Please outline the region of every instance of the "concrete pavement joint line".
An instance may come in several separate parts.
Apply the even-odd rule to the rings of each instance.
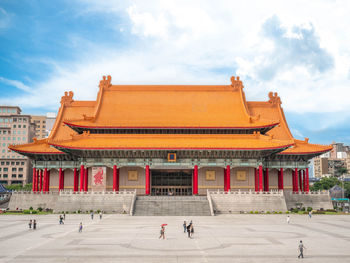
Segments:
[[[77,231],[77,226],[75,229],[67,232],[65,232],[59,235],[55,238],[46,240],[40,243],[33,246],[27,248],[12,255],[4,259],[9,262],[10,260],[14,259],[19,256],[19,255],[24,253],[28,251],[28,250],[32,250],[41,246],[45,244],[53,241],[57,239],[65,236],[75,231]],[[93,222],[87,225],[88,226],[95,223]]]
[[[348,229],[348,227],[341,225],[339,225],[327,222],[319,222],[319,223],[328,225],[340,228],[346,230]]]
[[[341,238],[345,240],[347,240],[348,237],[349,239],[349,237],[342,235],[330,232],[325,230],[319,229],[314,228],[309,226],[310,225],[305,226],[307,225],[294,224],[290,224],[293,226],[299,227],[305,229],[309,229],[316,232],[320,232],[327,235],[334,237]]]
[[[8,234],[10,235],[0,237],[0,242],[2,241],[6,241],[12,238],[14,238],[25,235],[32,234],[35,232],[40,232],[40,229],[43,229],[54,226],[50,224],[43,224],[41,227],[34,231],[32,228],[32,230],[28,229],[28,232],[23,233],[23,231],[17,232],[12,234]]]

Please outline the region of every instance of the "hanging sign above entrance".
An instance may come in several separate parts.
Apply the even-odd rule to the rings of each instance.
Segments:
[[[168,162],[176,162],[176,153],[168,153]]]

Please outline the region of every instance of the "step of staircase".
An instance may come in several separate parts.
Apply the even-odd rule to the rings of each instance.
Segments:
[[[134,210],[134,215],[137,216],[211,216],[210,212],[209,203],[206,196],[138,196],[135,203]]]

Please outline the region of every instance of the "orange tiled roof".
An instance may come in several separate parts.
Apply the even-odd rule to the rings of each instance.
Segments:
[[[36,138],[33,143],[24,144],[18,145],[10,145],[9,148],[10,149],[16,152],[23,154],[29,154],[27,153],[36,154],[64,154],[64,153],[51,146],[47,143],[47,139],[36,140]]]
[[[63,121],[68,118],[73,119],[79,119],[85,114],[90,114],[94,111],[95,101],[73,101],[73,92],[67,93],[67,92],[61,99],[61,103],[54,126],[48,138],[48,139],[39,140],[35,139],[33,143],[24,144],[18,145],[12,145],[8,148],[19,153],[46,154],[53,154],[64,153],[50,146],[47,142],[49,140],[63,140],[71,138],[72,135],[77,133],[75,131],[65,125],[64,125]]]
[[[64,122],[71,126],[97,128],[255,128],[271,127],[277,124],[267,119],[252,118],[248,113],[246,108],[242,82],[232,77],[232,85],[210,86],[180,85],[111,85],[111,76],[101,81],[94,114],[87,113],[85,117],[78,120],[68,120]]]
[[[269,92],[269,101],[249,102],[248,100],[247,104],[249,113],[255,116],[259,115],[263,118],[269,119],[274,122],[278,122],[280,124],[267,132],[267,133],[277,139],[282,140],[294,140],[294,146],[280,153],[281,154],[308,154],[323,153],[329,151],[333,146],[328,146],[308,143],[308,139],[304,141],[294,139],[292,134],[288,126],[281,103],[280,97],[275,93]]]
[[[293,154],[297,155],[323,153],[330,151],[332,148],[331,144],[330,146],[316,144],[312,144],[308,143],[308,139],[307,137],[305,141],[299,140],[294,139],[295,143],[294,146],[280,153],[281,154]]]
[[[241,134],[92,134],[84,133],[79,135],[75,135],[72,139],[63,141],[49,141],[49,143],[55,147],[61,148],[82,149],[168,149],[220,149],[243,150],[260,150],[277,149],[289,147],[293,144],[293,141],[277,140],[273,139],[269,136],[257,134],[239,135]]]

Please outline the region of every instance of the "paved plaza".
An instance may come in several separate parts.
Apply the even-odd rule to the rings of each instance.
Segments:
[[[58,215],[0,215],[0,262],[176,262],[295,262],[299,261],[312,262],[350,262],[350,216],[314,215],[310,220],[307,215],[291,215],[291,220],[289,226],[286,221],[286,215],[226,215],[211,217],[133,217],[121,215],[106,214],[101,221],[96,214],[93,221],[89,215],[73,215],[67,214],[64,226],[59,224]],[[183,232],[183,219],[193,220],[195,233],[191,240]],[[297,246],[301,238],[307,248],[304,259],[297,259]],[[165,240],[158,239],[160,227],[162,223],[167,223]],[[30,217],[38,221],[38,229],[34,231],[27,228]],[[78,233],[78,226],[82,220],[84,227],[82,233]]]

